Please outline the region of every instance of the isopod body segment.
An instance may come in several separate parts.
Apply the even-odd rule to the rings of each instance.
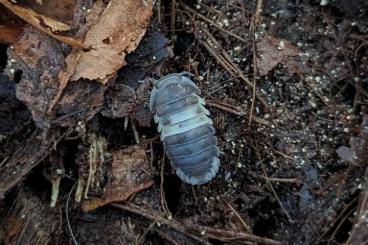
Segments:
[[[212,120],[209,118],[210,112],[204,107],[205,103],[204,99],[200,97],[201,91],[188,77],[184,76],[185,73],[174,73],[166,76],[154,82],[154,86],[150,98],[150,110],[155,114],[154,119],[158,126],[158,131],[161,135],[160,138],[164,145],[167,157],[170,159],[172,167],[176,170],[176,174],[185,182],[189,184],[196,185],[204,184],[212,179],[218,171],[220,163],[219,157],[219,150]]]

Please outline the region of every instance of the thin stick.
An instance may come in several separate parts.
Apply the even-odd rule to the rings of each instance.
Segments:
[[[257,141],[255,139],[256,150],[256,154],[262,166],[262,167],[264,174],[267,178],[266,177],[266,181],[274,195],[280,206],[283,211],[287,217],[290,223],[294,223],[293,219],[291,217],[280,200],[276,192],[273,187],[271,182],[268,178],[265,167],[262,160],[260,156],[259,150],[257,145]]]
[[[232,105],[227,104],[223,102],[218,102],[214,100],[206,100],[206,104],[210,106],[215,107],[224,111],[234,114],[238,116],[244,116],[246,113],[243,111],[239,110]]]
[[[140,144],[139,134],[138,134],[134,120],[134,119],[131,118],[131,125],[133,132],[135,140],[137,144]]]
[[[282,152],[275,149],[272,149],[273,153],[274,151],[275,153],[280,155],[285,158],[290,160],[294,160],[292,157]]]
[[[152,220],[156,220],[161,223],[166,225],[190,237],[203,244],[210,244],[191,232],[194,228],[195,233],[201,233],[201,231],[205,231],[203,237],[215,239],[223,241],[224,240],[230,240],[241,239],[245,241],[250,241],[255,242],[261,244],[278,245],[282,244],[280,242],[272,239],[260,237],[259,236],[243,232],[223,230],[204,226],[193,226],[189,227],[185,226],[178,222],[174,220],[170,220],[163,217],[160,214],[153,210],[146,210],[146,209],[131,203],[123,202],[125,203],[115,203],[111,204],[112,206],[123,209],[130,212],[137,214]],[[222,237],[217,236],[221,235]]]
[[[253,46],[253,86],[252,97],[252,101],[251,106],[249,119],[248,124],[248,128],[251,124],[254,110],[255,103],[256,89],[256,79],[257,71],[256,54],[255,36],[255,32],[254,29],[256,28],[255,24],[253,30],[253,42],[252,40]],[[253,22],[254,24],[254,21]]]
[[[234,109],[232,105],[229,105],[225,103],[221,102],[216,102],[213,100],[206,100],[206,104],[211,107],[214,107],[230,113],[234,114],[238,116],[245,116],[243,117],[250,118],[244,115],[246,115],[246,113],[245,112]],[[260,124],[270,127],[271,125],[272,124],[268,121],[264,119],[259,117],[253,116],[253,121],[254,121]],[[290,159],[294,159],[285,154],[284,154],[286,158]],[[275,152],[278,153],[282,153],[280,152]]]
[[[137,240],[135,244],[137,245],[142,244],[143,244],[143,239],[145,238],[149,231],[151,231],[154,226],[155,225],[157,221],[153,221],[144,232]]]
[[[197,34],[196,36],[200,44],[202,44],[207,50],[217,61],[225,70],[229,72],[231,76],[235,77],[239,77],[243,82],[245,82],[248,87],[254,91],[254,84],[250,82],[250,81],[243,73],[239,66],[232,61],[232,59],[222,47],[218,41],[216,39],[208,30],[204,29],[203,30],[210,42],[207,40],[205,43]],[[266,110],[269,110],[268,106],[264,99],[255,91],[255,96]],[[216,51],[214,50],[212,46],[216,47]],[[220,54],[217,53],[220,52]]]
[[[176,18],[176,0],[171,0],[171,35],[172,35],[175,28]]]
[[[69,232],[71,236],[72,240],[74,244],[74,245],[78,245],[78,243],[75,237],[70,223],[69,216],[69,204],[71,195],[76,185],[77,181],[73,184],[73,185],[68,195],[65,209],[66,213],[66,219]]]
[[[249,225],[244,221],[240,215],[230,203],[227,203],[227,205],[232,211],[241,223],[243,226],[246,232],[252,231],[251,230],[251,229]]]
[[[263,0],[257,0],[257,2],[255,16],[254,20],[255,24],[254,26],[256,27],[260,22],[260,18],[262,10],[263,4]]]
[[[274,178],[261,175],[256,175],[259,176],[259,177],[273,182],[284,183],[288,183],[300,185],[302,182],[302,181],[296,178]]]
[[[229,31],[228,31],[220,26],[216,23],[209,19],[203,15],[199,13],[193,9],[183,4],[182,4],[185,10],[186,10],[191,13],[195,16],[197,16],[202,19],[209,23],[211,25],[215,27],[219,30],[239,40],[243,42],[247,42],[247,40]]]
[[[56,206],[59,194],[60,185],[61,177],[59,174],[58,176],[54,177],[53,176],[51,177],[52,189],[51,196],[50,207],[54,208]]]
[[[160,188],[161,204],[164,211],[166,215],[170,215],[170,212],[168,208],[165,195],[163,186],[164,182],[164,177],[165,159],[165,151],[163,154],[161,167],[160,174],[161,181],[160,182]]]
[[[157,8],[158,22],[160,26],[162,22],[161,13],[161,0],[157,0],[157,5],[156,3]]]

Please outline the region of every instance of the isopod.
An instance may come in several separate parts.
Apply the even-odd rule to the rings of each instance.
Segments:
[[[154,120],[158,125],[157,129],[160,134],[160,138],[163,142],[166,154],[180,179],[188,184],[197,185],[203,184],[213,179],[219,169],[220,161],[218,157],[220,152],[218,147],[212,120],[209,118],[210,112],[204,107],[205,103],[204,99],[200,97],[201,91],[183,72],[168,75],[154,82],[154,86],[150,96],[150,109],[154,114]]]

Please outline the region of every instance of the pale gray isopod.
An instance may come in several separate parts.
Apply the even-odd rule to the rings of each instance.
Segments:
[[[219,168],[220,161],[218,157],[219,153],[212,120],[208,117],[210,113],[204,106],[206,101],[198,95],[201,95],[200,89],[188,78],[183,75],[186,73],[174,73],[166,76],[154,82],[154,87],[151,93],[150,100],[150,110],[155,113],[154,119],[158,126],[158,130],[161,134],[161,140],[163,141],[166,153],[171,162],[172,167],[176,170],[176,174],[185,182],[194,185],[198,185],[203,184],[211,180],[216,174]]]

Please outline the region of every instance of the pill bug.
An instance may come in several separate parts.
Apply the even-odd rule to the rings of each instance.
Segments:
[[[204,99],[200,97],[201,91],[190,79],[185,76],[185,72],[168,75],[154,82],[154,86],[150,96],[150,110],[155,114],[154,119],[158,126],[158,131],[161,135],[160,138],[164,145],[167,157],[170,159],[172,167],[176,170],[176,174],[185,182],[189,184],[196,185],[204,184],[212,179],[218,171],[220,162],[219,157],[219,150],[212,121],[209,117],[209,111],[204,107],[205,103]]]

